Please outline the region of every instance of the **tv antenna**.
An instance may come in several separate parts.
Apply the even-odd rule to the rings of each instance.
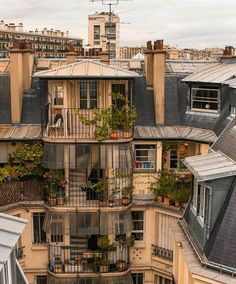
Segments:
[[[103,6],[104,5],[110,6],[109,7],[109,27],[111,27],[112,11],[112,6],[116,6],[120,3],[118,2],[123,2],[134,1],[132,0],[88,0],[91,2],[101,2]],[[110,35],[108,38],[108,46],[109,60],[110,58]]]

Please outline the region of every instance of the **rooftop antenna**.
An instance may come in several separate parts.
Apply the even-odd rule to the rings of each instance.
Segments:
[[[111,27],[112,10],[112,6],[117,6],[121,1],[123,2],[132,1],[134,0],[88,0],[91,2],[101,2],[103,6],[104,5],[110,6],[109,7],[109,27]],[[108,37],[108,45],[109,61],[110,59],[110,34]]]

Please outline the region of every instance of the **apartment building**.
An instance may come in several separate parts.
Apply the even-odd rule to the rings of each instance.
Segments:
[[[167,284],[172,283],[235,283],[234,274],[228,267],[233,266],[233,259],[224,247],[227,242],[233,254],[233,225],[229,227],[224,242],[221,237],[229,220],[233,209],[231,201],[234,172],[234,151],[233,147],[235,107],[234,92],[235,82],[232,78],[235,72],[235,62],[228,50],[226,58],[217,63],[167,61],[162,40],[154,43],[148,42],[145,57],[145,70],[139,69],[135,72],[109,65],[108,53],[102,53],[100,62],[86,59],[77,62],[75,53],[67,53],[67,62],[50,62],[33,66],[33,54],[24,43],[10,53],[10,61],[1,61],[0,145],[1,157],[0,211],[29,220],[19,242],[19,262],[30,284],[57,283],[132,283],[136,284],[143,283]],[[136,109],[137,115],[134,131],[126,133],[132,123],[125,127],[116,116],[118,110],[126,109],[122,116],[127,118],[127,111],[131,112],[133,105]],[[179,206],[176,193],[180,194],[198,189],[207,188],[204,195],[194,193],[187,204]],[[213,196],[211,210],[199,205],[211,187]],[[210,261],[203,263],[196,256],[197,247],[203,255],[210,255]],[[162,179],[162,195],[171,199],[172,203],[159,197],[156,191]],[[39,165],[38,152],[42,155],[42,172],[34,171]],[[212,212],[211,228],[205,220],[211,220],[200,214]],[[22,152],[29,153],[19,168],[19,162]],[[10,168],[8,162],[8,154],[12,155]],[[212,247],[208,243],[209,236],[213,238]],[[20,172],[24,178],[13,176]],[[205,171],[204,164],[212,172]],[[220,265],[211,266],[219,261]],[[209,180],[209,184],[201,184]],[[219,224],[219,229],[213,225]]]
[[[138,54],[144,54],[145,50],[146,52],[146,47],[140,46],[142,47],[120,47],[119,50],[119,57],[117,58],[124,59],[130,59],[134,57]]]
[[[12,23],[7,24],[3,21],[0,21],[0,58],[9,58],[9,49],[13,47],[13,44],[16,39],[20,40],[25,39],[30,40],[32,44],[32,48],[35,52],[35,57],[58,58],[65,58],[65,53],[69,51],[69,45],[73,44],[77,52],[83,45],[83,40],[80,38],[70,37],[68,31],[64,32],[57,30],[49,29],[45,28],[41,31],[36,30],[34,31],[25,32],[24,29],[23,23],[19,23],[19,25]]]
[[[113,13],[102,12],[100,13],[96,13],[88,16],[88,44],[92,47],[96,49],[102,49],[102,51],[109,51],[111,59],[117,57],[119,53],[120,37],[120,20],[119,16]]]

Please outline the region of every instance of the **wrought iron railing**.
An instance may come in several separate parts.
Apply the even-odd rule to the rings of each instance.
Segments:
[[[129,248],[125,247],[122,251],[117,247],[114,251],[107,252],[93,251],[81,251],[78,245],[68,245],[58,246],[50,245],[49,248],[49,266],[48,264],[49,271],[57,274],[64,273],[72,274],[75,273],[98,273],[119,272],[126,271],[129,267]]]
[[[156,245],[152,245],[152,255],[155,256],[159,257],[166,260],[173,261],[173,251]]]

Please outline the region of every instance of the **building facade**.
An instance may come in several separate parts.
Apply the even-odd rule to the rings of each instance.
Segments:
[[[76,54],[69,53],[64,65],[53,65],[44,63],[44,70],[33,72],[33,53],[23,46],[10,52],[10,73],[6,67],[0,78],[1,103],[0,108],[0,143],[1,157],[0,211],[29,220],[19,242],[19,262],[30,284],[59,283],[77,284],[86,283],[140,284],[201,283],[235,283],[234,273],[227,266],[233,266],[233,259],[223,254],[225,242],[215,233],[226,231],[225,225],[230,218],[233,207],[226,206],[230,201],[234,176],[234,150],[229,136],[234,134],[235,101],[234,96],[235,83],[232,77],[235,72],[235,61],[230,56],[212,66],[205,63],[194,73],[199,64],[192,62],[167,61],[162,41],[155,41],[154,46],[148,41],[145,57],[145,71],[138,67],[135,72],[109,65],[109,58],[106,53],[102,55],[100,62],[86,59],[76,62]],[[210,261],[205,263],[199,260],[196,248],[210,256]],[[134,130],[131,122],[126,119],[132,112],[134,105],[137,115]],[[213,194],[211,211],[202,205],[203,199],[208,205],[211,188]],[[213,269],[212,262],[218,262],[221,255],[221,274]],[[215,250],[206,245],[210,236],[214,239]],[[234,226],[232,225],[228,240],[233,254],[233,238],[229,241]],[[220,228],[214,228],[214,224],[220,224]],[[11,165],[8,159],[11,153]],[[118,113],[123,115],[121,121]],[[229,141],[222,146],[223,141]]]
[[[19,40],[26,39],[32,42],[32,47],[35,52],[36,57],[57,58],[65,58],[65,53],[69,51],[69,45],[75,46],[76,51],[82,47],[83,43],[82,39],[73,37],[70,37],[68,31],[66,33],[59,30],[56,30],[44,28],[41,32],[37,30],[33,31],[25,32],[22,22],[18,25],[11,23],[7,24],[2,21],[0,23],[0,58],[9,58],[9,49],[13,47],[13,42],[17,39]]]
[[[118,15],[111,13],[102,12],[100,13],[96,13],[88,16],[88,44],[92,47],[96,49],[102,49],[102,51],[109,51],[111,59],[117,57],[119,53],[120,37],[120,19]]]
[[[119,50],[119,57],[117,58],[124,59],[130,59],[137,55],[138,54],[144,54],[145,50],[146,52],[146,47],[142,47],[143,46],[139,47],[120,47]]]

